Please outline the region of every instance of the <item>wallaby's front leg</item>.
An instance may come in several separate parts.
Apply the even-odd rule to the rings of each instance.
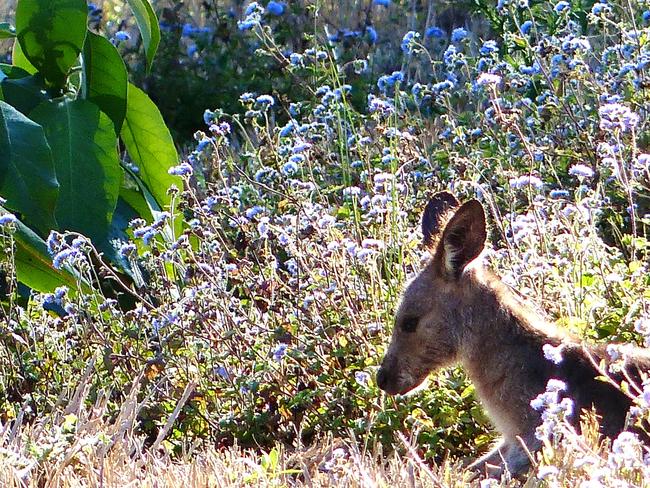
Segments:
[[[511,476],[516,477],[526,472],[530,465],[530,460],[527,453],[521,444],[521,440],[507,441],[502,439],[492,450],[469,466],[469,468],[477,471],[485,476],[497,478],[504,474],[506,470]],[[527,446],[530,448],[535,448],[535,446]]]
[[[503,471],[503,467],[509,445],[502,438],[495,446],[493,449],[469,465],[468,469],[476,471],[486,477],[500,477]]]

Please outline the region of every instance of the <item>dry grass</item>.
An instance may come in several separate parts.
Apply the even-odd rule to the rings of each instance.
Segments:
[[[457,463],[449,462],[433,467],[422,461],[408,440],[399,436],[397,441],[405,454],[384,456],[379,449],[363,449],[361,439],[331,439],[303,449],[290,450],[279,446],[267,453],[244,450],[236,446],[226,450],[206,449],[199,451],[189,446],[183,456],[172,456],[163,440],[190,392],[188,387],[151,448],[145,448],[144,439],[134,431],[142,404],[138,402],[142,377],[135,381],[118,415],[109,420],[106,392],[100,393],[92,408],[87,407],[88,388],[94,365],[92,360],[87,366],[81,382],[65,399],[61,398],[56,411],[29,424],[23,423],[24,410],[15,419],[0,427],[0,488],[145,487],[225,488],[242,486],[271,487],[413,487],[458,488],[472,486],[490,487],[522,485],[526,487],[539,486],[541,482],[533,476],[520,482],[506,480],[481,482]],[[545,472],[546,486],[563,487],[590,486],[646,486],[645,481],[650,478],[641,447],[632,443],[610,452],[598,436],[596,419],[592,415],[583,426],[584,435],[579,436],[568,429],[563,443],[547,444],[539,461],[542,467],[534,467],[531,473]]]
[[[432,469],[420,459],[405,439],[401,440],[407,451],[405,458],[394,454],[385,458],[380,452],[364,451],[356,439],[331,439],[311,447],[292,451],[279,447],[268,453],[246,451],[236,447],[224,451],[210,450],[195,453],[190,447],[184,456],[173,458],[166,449],[165,442],[157,442],[157,449],[145,448],[143,439],[135,433],[136,421],[141,405],[138,401],[140,380],[136,381],[116,418],[108,421],[106,392],[99,395],[92,408],[85,407],[90,379],[94,365],[90,362],[80,383],[67,400],[61,400],[55,413],[42,417],[28,425],[22,421],[25,412],[20,412],[15,420],[0,426],[0,486],[4,488],[43,487],[49,488],[96,487],[183,487],[300,486],[322,487],[331,486],[362,487],[402,486],[441,487],[462,487],[470,485],[470,474],[451,464]],[[173,413],[167,423],[171,424],[175,418]],[[181,397],[179,407],[185,401]]]

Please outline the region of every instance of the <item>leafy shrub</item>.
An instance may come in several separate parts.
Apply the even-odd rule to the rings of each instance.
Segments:
[[[116,255],[111,240],[126,239],[125,222],[137,215],[147,218],[169,204],[168,187],[181,181],[165,171],[177,162],[177,152],[158,110],[148,97],[136,87],[128,84],[126,67],[114,44],[88,29],[88,7],[83,0],[67,1],[21,0],[16,3],[16,29],[3,23],[0,38],[15,38],[12,64],[0,64],[0,143],[1,203],[20,217],[14,224],[17,277],[21,282],[36,290],[51,291],[57,283],[77,288],[77,280],[58,265],[51,267],[43,238],[53,229],[80,232],[93,239],[100,249],[113,259]],[[144,40],[147,65],[151,64],[159,38],[158,22],[150,4],[145,0],[130,0]],[[118,152],[118,136],[130,155],[133,165],[122,164]]]

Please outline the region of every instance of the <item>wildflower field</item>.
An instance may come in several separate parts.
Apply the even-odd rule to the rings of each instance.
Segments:
[[[431,377],[427,387],[407,396],[388,397],[376,387],[375,375],[389,341],[401,289],[430,257],[421,244],[420,215],[429,197],[441,189],[481,201],[488,217],[489,247],[482,259],[547,318],[589,342],[650,344],[650,3],[645,0],[498,0],[340,0],[232,1],[110,0],[19,0],[0,3],[0,268],[0,487],[244,486],[495,486],[604,487],[650,486],[650,455],[632,432],[610,441],[598,438],[595,419],[586,414],[580,436],[566,421],[554,387],[536,400],[548,420],[538,434],[545,443],[526,479],[479,479],[462,464],[486,451],[497,436],[461,369],[447,369]],[[650,417],[650,381],[620,386],[636,398],[631,421],[642,422]],[[625,354],[613,344],[607,349],[615,365]]]

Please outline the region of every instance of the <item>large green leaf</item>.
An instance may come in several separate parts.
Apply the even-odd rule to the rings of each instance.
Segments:
[[[15,248],[16,277],[20,282],[37,291],[42,292],[52,291],[56,287],[64,284],[73,289],[77,289],[77,283],[74,277],[67,271],[55,269],[52,265],[52,259],[48,252],[46,243],[30,229],[21,222],[17,222],[17,227],[14,234]]]
[[[138,214],[138,217],[142,218],[148,222],[153,222],[153,216],[150,207],[149,207],[146,199],[140,191],[133,189],[123,187],[120,190],[120,198]]]
[[[44,233],[57,226],[54,214],[59,186],[55,175],[52,154],[41,126],[34,122],[5,102],[0,101],[0,196],[6,198],[8,207],[21,213],[25,221]]]
[[[7,77],[0,84],[0,98],[18,110],[26,116],[40,103],[48,99],[48,95],[44,90],[44,82],[39,73],[35,75],[14,79]]]
[[[12,54],[12,63],[13,65],[26,71],[30,74],[34,74],[38,72],[37,68],[32,65],[25,55],[22,49],[18,40],[16,40],[13,45]]]
[[[153,9],[148,0],[127,0],[133,12],[141,34],[146,55],[147,69],[150,70],[160,39],[160,31],[157,17]]]
[[[47,81],[58,87],[63,86],[70,68],[77,62],[78,56],[82,49],[87,29],[87,5],[85,0],[18,0],[16,8],[16,24],[17,38],[26,57],[44,76]]]
[[[8,23],[4,22],[0,23],[0,39],[6,39],[15,37],[15,28]]]
[[[162,209],[168,204],[170,199],[167,193],[168,188],[173,184],[182,189],[182,178],[168,174],[168,169],[178,163],[178,156],[169,131],[163,120],[162,116],[156,106],[145,93],[133,85],[129,83],[128,94],[127,114],[121,133],[121,137],[133,162],[138,166],[139,170],[138,176],[149,190]]]
[[[113,121],[116,133],[120,132],[126,114],[127,100],[127,87],[128,83],[126,67],[119,53],[113,44],[103,37],[88,31],[83,53],[84,82],[83,86],[85,97],[99,106]]]
[[[4,63],[0,63],[0,70],[5,77],[13,79],[17,79],[29,76],[29,72],[17,66],[12,65]]]
[[[38,106],[30,115],[37,122],[42,125],[52,150],[57,178],[60,185],[59,196],[56,208],[56,218],[60,229],[77,231],[98,240],[105,238],[117,200],[122,179],[122,170],[120,166],[113,123],[109,117],[94,104],[85,100],[75,100],[65,99],[57,102],[45,102]]]

